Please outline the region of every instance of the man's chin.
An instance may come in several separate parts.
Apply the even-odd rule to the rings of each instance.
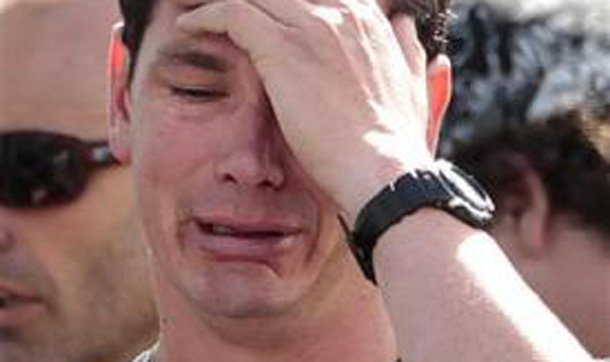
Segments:
[[[205,291],[201,293],[201,305],[216,315],[220,315],[230,318],[260,318],[280,315],[286,313],[295,304],[298,299],[291,287],[284,281],[278,280],[277,275],[269,276],[254,275],[240,276],[224,275],[221,280],[207,280]]]
[[[257,300],[252,299],[248,300],[233,301],[229,304],[219,305],[216,312],[226,318],[239,320],[252,319],[261,319],[273,317],[285,314],[290,308],[285,304],[272,302],[265,300]]]

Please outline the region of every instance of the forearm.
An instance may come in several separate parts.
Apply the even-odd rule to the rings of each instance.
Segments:
[[[391,228],[381,239],[375,251],[375,266],[380,287],[394,324],[403,361],[561,361],[570,362],[591,360],[578,343],[521,279],[493,240],[486,234],[472,229],[442,211],[422,210]]]

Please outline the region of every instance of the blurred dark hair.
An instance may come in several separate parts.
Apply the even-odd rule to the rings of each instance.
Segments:
[[[517,19],[483,4],[471,4],[454,9],[459,19],[451,27],[455,42],[450,46],[449,53],[456,67],[455,98],[450,107],[440,153],[454,160],[487,187],[501,212],[505,196],[520,186],[519,181],[525,169],[530,168],[539,174],[548,194],[553,212],[567,213],[605,233],[610,235],[610,119],[610,42],[602,34],[556,27],[552,21],[555,13]]]
[[[504,197],[514,191],[518,191],[523,172],[529,168],[535,171],[540,177],[546,189],[553,213],[569,213],[581,221],[610,236],[610,164],[599,152],[585,131],[589,126],[603,122],[609,127],[610,113],[604,119],[594,119],[584,110],[578,109],[565,112],[549,118],[545,124],[531,124],[520,126],[504,125],[499,128],[498,132],[484,136],[470,143],[459,143],[454,154],[454,161],[477,178],[486,187],[497,204],[499,213],[502,213]]]
[[[390,14],[404,13],[415,17],[418,31],[418,36],[426,51],[429,59],[433,59],[437,55],[445,51],[447,32],[447,25],[449,14],[449,8],[451,0],[393,0]],[[136,64],[139,51],[146,29],[153,15],[157,0],[119,0],[120,7],[124,22],[124,30],[122,38],[132,58],[130,74],[132,74]]]

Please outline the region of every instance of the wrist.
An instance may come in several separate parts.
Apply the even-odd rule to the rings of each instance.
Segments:
[[[353,230],[358,216],[367,203],[372,199],[383,189],[387,186],[394,183],[403,175],[417,169],[425,169],[430,167],[434,162],[432,156],[427,156],[409,159],[403,158],[396,158],[384,157],[381,162],[378,157],[374,162],[361,162],[362,158],[358,158],[358,164],[350,168],[355,171],[350,175],[343,175],[343,180],[347,180],[341,188],[340,186],[335,194],[336,201],[341,211],[341,214],[347,225]]]
[[[380,237],[396,224],[401,222],[403,218],[424,208],[434,208],[449,214],[464,223],[476,228],[480,228],[488,224],[491,220],[494,208],[490,198],[477,182],[458,168],[446,161],[438,161],[421,168],[417,168],[406,173],[387,185],[372,197],[357,214],[349,242],[355,255],[367,278],[375,283],[375,277],[372,266],[372,257],[373,251]]]

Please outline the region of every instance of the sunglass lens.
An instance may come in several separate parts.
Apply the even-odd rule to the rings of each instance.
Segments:
[[[84,188],[86,182],[87,172],[82,154],[76,144],[66,137],[37,133],[17,133],[0,137],[0,204],[15,208],[41,207],[62,204],[75,198]]]

